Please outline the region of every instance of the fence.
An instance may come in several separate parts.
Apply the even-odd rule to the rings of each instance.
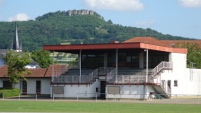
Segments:
[[[84,98],[83,99],[83,95],[86,95],[86,93],[77,93],[77,96],[76,101],[92,101],[99,102],[97,101],[104,102],[102,101],[113,102],[125,102],[148,103],[158,103],[179,104],[201,104],[201,95],[197,95],[177,94],[172,95],[172,97],[168,99],[163,97],[163,94],[155,94],[157,95],[149,94],[133,94],[134,97],[148,97],[145,99],[129,98],[122,98],[122,95],[120,94],[113,94],[114,96],[114,98],[108,98],[104,99],[99,96],[101,95],[105,95],[105,93],[96,93],[96,96],[93,98],[88,99]],[[92,93],[87,93],[87,95],[95,95]]]
[[[177,94],[173,94],[171,98],[170,99],[162,98],[163,94],[156,94],[158,95],[149,94],[143,95],[145,94],[131,94],[136,97],[142,96],[140,97],[147,97],[146,99],[142,99],[128,98],[122,98],[122,95],[120,94],[113,94],[114,96],[114,98],[102,98],[100,97],[106,94],[104,93],[77,93],[77,97],[75,98],[56,98],[52,97],[41,98],[41,96],[36,94],[34,95],[20,95],[16,97],[10,98],[2,98],[2,96],[1,95],[0,100],[23,100],[28,99],[32,101],[42,100],[57,101],[80,101],[97,102],[125,102],[142,103],[154,103],[167,104],[165,103],[172,104],[201,104],[201,95],[197,95]],[[84,95],[96,95],[92,98],[84,98],[83,99]]]
[[[42,95],[38,94],[24,95],[17,95],[19,96],[5,98],[3,93],[0,93],[0,100],[13,100],[11,99],[16,100],[21,100],[28,99],[32,100],[45,99],[51,99],[49,95]]]

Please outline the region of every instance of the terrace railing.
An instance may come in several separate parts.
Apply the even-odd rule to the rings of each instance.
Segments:
[[[92,72],[87,75],[80,75],[82,76],[78,75],[66,75],[56,76],[52,76],[53,78],[52,82],[55,83],[85,83],[90,84],[94,82],[95,82],[95,81],[99,76],[100,75],[106,74],[105,75],[113,69],[115,68],[109,67],[110,68],[100,67],[102,68],[98,68],[94,70],[92,71],[94,72]]]
[[[116,83],[122,84],[126,84],[139,83],[145,83],[146,81],[146,76],[140,75],[118,75]]]

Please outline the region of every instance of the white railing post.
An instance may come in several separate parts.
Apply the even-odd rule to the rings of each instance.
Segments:
[[[78,100],[78,92],[77,94],[77,102]]]
[[[97,101],[97,92],[96,94],[96,103]]]
[[[53,94],[53,99],[54,101],[54,96],[55,96],[53,92],[52,96]]]

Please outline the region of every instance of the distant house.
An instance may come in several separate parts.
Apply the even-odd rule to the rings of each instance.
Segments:
[[[51,85],[50,87],[52,73],[54,68],[54,72],[58,72],[55,74],[59,75],[64,74],[68,69],[66,65],[53,65],[55,66],[50,66],[47,68],[32,68],[27,70],[32,73],[29,75],[24,75],[27,79],[28,82],[26,82],[22,80],[17,84],[16,83],[15,88],[19,88],[21,90],[21,94],[43,94],[50,95],[51,91]],[[11,86],[10,82],[9,81],[7,73],[7,66],[5,65],[0,68],[0,88],[10,88]]]
[[[58,76],[66,72],[68,69],[67,65],[58,65],[50,66],[47,68],[40,68],[40,67],[37,62],[36,62],[32,59],[31,58],[31,63],[25,66],[26,69],[32,73],[29,75],[23,75],[27,78],[28,82],[21,80],[20,81],[20,82],[13,87],[18,88],[21,90],[21,94],[46,94],[50,95],[51,91],[51,87],[50,85],[51,81],[51,77],[53,73]],[[3,60],[3,56],[5,56],[8,50],[0,50],[0,88],[11,88],[11,85],[8,77],[10,76],[7,73],[7,68],[8,68],[5,61]],[[22,46],[20,46],[18,36],[17,28],[16,26],[15,35],[13,39],[11,50],[15,51],[16,52],[22,52]]]
[[[134,37],[122,43],[93,44],[62,45],[45,45],[42,49],[54,52],[62,52],[76,54],[78,55],[78,68],[74,69],[70,69],[64,74],[60,76],[56,76],[52,75],[51,86],[51,92],[54,97],[58,97],[75,98],[78,96],[81,98],[94,98],[98,97],[107,99],[114,98],[146,99],[150,98],[150,95],[156,95],[160,96],[164,98],[171,98],[172,96],[189,95],[200,95],[201,93],[200,86],[201,88],[201,69],[187,68],[186,64],[187,60],[187,48],[175,48],[172,44],[173,41],[164,41],[156,39],[152,37]]]

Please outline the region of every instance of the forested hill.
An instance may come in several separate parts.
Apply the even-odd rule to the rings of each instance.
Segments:
[[[94,43],[107,43],[112,40],[117,40],[121,42],[130,38],[138,36],[151,36],[155,37],[159,39],[166,39],[173,40],[188,39],[182,37],[167,35],[163,34],[151,29],[144,29],[113,24],[111,20],[106,20],[95,12],[92,14],[85,15],[77,14],[73,15],[69,15],[67,11],[59,11],[52,13],[48,13],[38,17],[34,20],[24,21],[19,22],[0,22],[0,49],[11,49],[12,38],[14,37],[15,25],[17,23],[18,31],[19,38],[22,45],[24,51],[30,51],[38,49],[41,49],[43,45],[52,44],[70,43],[72,44],[85,43],[83,44]]]

